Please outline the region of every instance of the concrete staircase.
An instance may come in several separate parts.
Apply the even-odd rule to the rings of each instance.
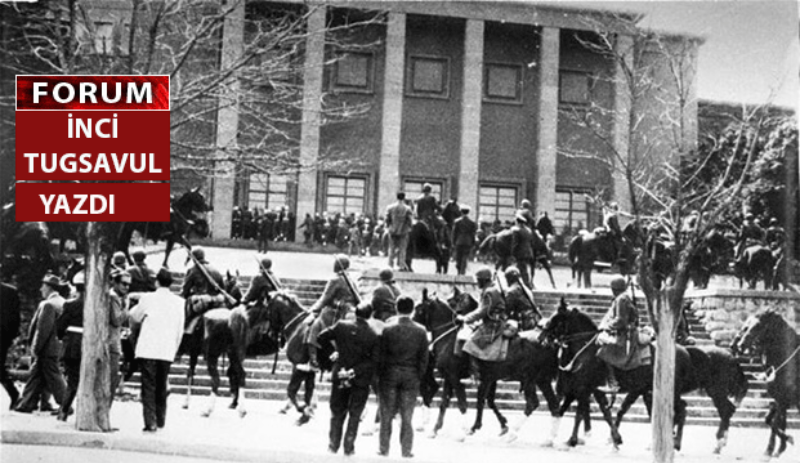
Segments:
[[[276,373],[271,374],[274,357],[260,357],[246,360],[247,379],[246,398],[276,400],[284,400],[292,366],[281,352],[278,357]],[[748,394],[732,419],[732,426],[747,426],[762,427],[771,400],[767,396],[764,382],[756,379],[755,375],[763,370],[763,366],[748,359],[740,359],[750,382]],[[545,291],[534,291],[536,302],[547,317],[554,310],[563,296],[570,307],[577,307],[588,313],[598,322],[606,312],[611,302],[611,295],[607,293]],[[709,398],[699,391],[683,397],[688,402],[688,423],[716,426],[719,421],[717,412]],[[325,285],[325,281],[286,279],[281,281],[286,288],[294,292],[305,306],[309,306],[321,293]],[[523,410],[524,400],[518,389],[518,383],[500,383],[497,393],[497,402],[501,409]],[[170,376],[172,391],[185,394],[188,359],[184,358],[174,364]],[[196,371],[194,393],[200,395],[210,395],[210,380],[201,359]],[[625,416],[627,420],[640,422],[648,420],[643,402],[638,401]],[[689,321],[692,334],[701,343],[712,343],[701,324],[690,316]],[[326,402],[330,392],[329,378],[326,374],[324,380],[317,383],[318,399]],[[795,409],[789,413],[789,428],[800,429],[800,416]],[[469,405],[474,406],[476,389],[470,386],[468,390]],[[640,316],[643,323],[650,319],[643,305],[639,304]],[[222,377],[222,394],[228,394],[228,379]],[[250,278],[245,276],[242,280],[242,290],[246,291]],[[135,389],[139,386],[138,375],[128,385]],[[599,420],[598,408],[592,403],[593,416]],[[539,411],[545,413],[546,405],[541,405]],[[622,402],[623,396],[618,396],[617,405]],[[180,281],[176,281],[175,290],[180,288]],[[220,371],[224,372],[226,366],[224,362]],[[540,400],[545,403],[540,393]]]

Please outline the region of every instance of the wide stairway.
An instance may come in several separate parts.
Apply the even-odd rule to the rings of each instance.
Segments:
[[[246,397],[255,399],[284,400],[292,366],[281,352],[278,356],[274,375],[272,369],[275,360],[273,356],[248,359],[245,364],[247,375]],[[749,379],[749,392],[732,419],[732,426],[744,426],[763,427],[770,400],[766,394],[764,382],[754,376],[764,370],[763,366],[748,359],[739,359]],[[576,307],[590,314],[598,323],[611,304],[611,295],[583,292],[534,291],[534,298],[546,317],[554,311],[563,296],[570,307]],[[701,392],[694,392],[684,397],[688,404],[688,424],[718,425],[719,419],[711,399]],[[282,279],[284,286],[298,296],[304,306],[309,307],[323,291],[325,281]],[[500,382],[497,392],[497,402],[501,409],[524,410],[524,400],[516,382]],[[186,374],[188,367],[188,358],[184,357],[173,365],[170,377],[171,391],[183,394],[186,390]],[[193,394],[210,395],[210,379],[201,358],[196,371]],[[688,320],[692,334],[701,343],[712,343],[700,322],[690,316]],[[646,409],[639,399],[626,416],[627,421],[647,421]],[[322,381],[317,382],[318,399],[326,403],[330,392],[330,379],[327,373]],[[788,427],[800,429],[800,415],[795,409],[789,412]],[[467,392],[470,405],[474,405],[476,393],[475,387],[468,386]],[[638,300],[641,321],[649,320],[642,300]],[[221,394],[228,395],[228,377],[222,377]],[[249,285],[250,277],[242,277],[241,286],[244,293]],[[595,419],[601,418],[597,406],[592,401],[592,414]],[[137,390],[139,381],[137,373],[128,386]],[[540,393],[541,406],[537,412],[546,413],[546,405]],[[220,371],[223,375],[227,366],[226,359],[222,359]],[[183,281],[177,280],[172,289],[178,291]],[[624,396],[618,396],[616,406],[620,404]]]

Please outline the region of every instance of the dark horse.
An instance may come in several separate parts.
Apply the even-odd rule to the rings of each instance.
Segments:
[[[515,426],[510,437],[514,437],[525,421],[538,406],[539,402],[536,392],[537,385],[547,400],[551,413],[556,414],[558,403],[551,385],[556,373],[556,359],[554,350],[545,347],[527,332],[510,340],[507,357],[503,362],[490,362],[478,361],[480,378],[477,394],[477,408],[476,419],[469,432],[473,433],[482,428],[482,415],[484,405],[487,401],[501,425],[501,435],[509,431],[507,421],[495,404],[496,389],[498,380],[508,380],[519,381],[526,400],[525,417]],[[456,356],[453,349],[456,339],[457,326],[454,321],[455,314],[467,313],[477,308],[477,302],[470,294],[461,292],[456,289],[446,305],[439,299],[430,299],[424,294],[423,301],[417,308],[415,318],[431,332],[433,337],[434,364],[444,379],[443,399],[434,433],[442,427],[445,409],[447,409],[452,391],[456,392],[462,414],[466,413],[466,396],[459,379],[467,376],[469,363],[468,355]]]
[[[765,453],[767,457],[778,457],[786,450],[787,442],[793,444],[793,438],[786,434],[787,418],[787,410],[793,406],[800,410],[800,343],[800,337],[777,311],[770,309],[749,318],[745,323],[733,344],[734,350],[738,352],[760,354],[768,367],[766,382],[767,392],[773,399],[766,420],[771,429],[768,445]],[[775,437],[780,438],[780,446],[775,453]]]
[[[623,232],[624,237],[621,241],[616,239],[602,228],[595,229],[593,232],[581,234],[572,239],[568,248],[568,256],[575,280],[579,288],[582,283],[585,288],[591,287],[591,273],[595,266],[596,261],[603,261],[618,266],[621,274],[629,274],[634,270],[635,257],[632,234],[636,234],[632,223],[627,226]]]
[[[589,418],[589,397],[594,396],[611,430],[612,441],[616,447],[623,442],[618,429],[624,415],[640,395],[644,400],[649,415],[652,407],[653,367],[651,363],[631,370],[616,369],[616,374],[623,392],[628,392],[614,421],[612,419],[609,405],[604,394],[597,390],[606,382],[607,367],[597,355],[598,347],[597,342],[598,328],[589,316],[575,309],[569,310],[563,302],[548,321],[543,331],[543,338],[559,344],[560,370],[557,389],[565,396],[559,413],[565,412],[572,402],[578,400],[578,406],[573,433],[567,444],[575,446],[578,442],[577,435],[581,420]],[[677,346],[675,363],[675,448],[680,450],[686,415],[686,403],[680,395],[702,387],[712,399],[721,419],[717,434],[716,454],[725,446],[730,419],[737,407],[727,397],[733,397],[736,404],[740,403],[747,391],[747,382],[743,372],[730,352],[717,348],[702,348]]]
[[[446,224],[441,217],[434,217],[432,220],[433,228],[421,221],[416,221],[413,226],[409,234],[408,245],[406,255],[406,264],[412,272],[412,262],[414,258],[419,258],[428,257],[434,260],[436,267],[436,273],[446,274],[449,266],[450,250],[450,234]]]
[[[758,281],[763,281],[765,290],[772,289],[773,272],[775,263],[772,252],[768,247],[758,244],[746,248],[735,262],[735,270],[736,274],[739,279],[739,286],[742,287],[744,281],[747,283],[749,289],[755,289]]]
[[[734,256],[734,250],[733,243],[720,231],[716,229],[710,232],[700,243],[696,252],[691,259],[689,267],[690,276],[695,287],[703,289],[707,288],[712,275],[725,273]]]
[[[234,368],[235,360],[244,358],[232,344],[233,340],[234,320],[238,323],[237,329],[241,329],[242,323],[241,318],[243,314],[249,317],[246,328],[261,327],[259,323],[263,322],[265,309],[257,306],[252,308],[237,305],[232,311],[230,307],[216,308],[204,312],[197,323],[191,324],[187,315],[187,328],[190,332],[185,332],[177,354],[177,358],[185,354],[189,355],[189,366],[187,370],[187,392],[183,408],[188,408],[192,392],[194,376],[200,353],[204,356],[208,372],[211,377],[212,399],[219,395],[218,389],[220,384],[217,363],[220,355],[227,352],[231,366],[228,371],[233,399],[231,408],[237,408],[238,387],[244,384],[243,370]],[[223,289],[236,301],[235,306],[243,296],[235,278],[227,271]],[[203,412],[203,416],[210,416],[213,410],[214,400],[212,400],[207,410]],[[187,314],[192,313],[191,301],[187,300]],[[242,417],[246,412],[243,406],[239,410]],[[255,338],[247,341],[254,342]]]
[[[493,255],[495,259],[495,264],[496,268],[505,270],[511,263],[513,258],[512,253],[513,232],[510,228],[496,233],[490,234],[479,244],[478,251],[478,255]],[[532,252],[534,259],[530,264],[531,274],[530,276],[532,285],[535,272],[535,268],[537,263],[541,265],[548,274],[552,287],[556,287],[550,265],[548,260],[551,253],[546,243],[535,230],[532,233]]]
[[[208,235],[208,223],[201,215],[210,210],[203,195],[199,192],[199,188],[195,188],[171,201],[170,222],[127,222],[123,224],[119,232],[116,248],[124,252],[129,263],[133,263],[128,251],[134,230],[139,231],[145,240],[149,239],[156,241],[163,239],[167,241],[163,266],[167,267],[169,256],[175,243],[181,243],[193,233],[199,237],[204,237]]]

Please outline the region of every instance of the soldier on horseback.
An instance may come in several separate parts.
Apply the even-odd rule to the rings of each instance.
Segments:
[[[221,273],[205,259],[205,250],[198,246],[191,250],[191,254],[194,264],[187,272],[184,279],[181,295],[187,302],[186,329],[187,334],[191,333],[196,326],[201,315],[212,308],[224,305],[224,301],[219,298],[224,282]]]
[[[741,257],[745,249],[750,246],[764,243],[765,237],[765,232],[755,221],[755,216],[751,213],[747,213],[737,240],[737,249],[736,256],[737,260]]]
[[[599,327],[601,332],[598,338],[598,344],[601,346],[597,354],[606,364],[608,368],[607,387],[607,392],[616,392],[620,389],[615,374],[614,367],[628,369],[631,359],[638,346],[638,327],[639,323],[638,312],[630,295],[625,291],[627,286],[626,280],[621,276],[613,279],[610,284],[614,299],[611,306],[601,322]]]
[[[541,313],[534,303],[532,296],[528,288],[524,286],[520,280],[522,274],[516,267],[512,266],[505,270],[505,277],[508,285],[508,289],[505,300],[506,306],[506,313],[508,320],[516,323],[519,330],[527,330],[534,329],[539,321],[543,318]]]
[[[319,333],[326,328],[333,325],[337,321],[341,319],[352,319],[354,315],[354,310],[359,298],[357,291],[346,272],[350,264],[349,259],[343,255],[336,255],[333,270],[337,275],[328,281],[322,295],[309,310],[316,316],[311,323],[304,340],[308,350],[309,362],[309,367],[314,370],[319,368],[318,350],[320,346],[317,340]]]
[[[515,225],[510,229],[512,232],[512,238],[511,253],[515,260],[521,276],[523,284],[530,286],[532,284],[528,268],[535,265],[532,245],[533,241],[533,233],[529,227],[526,217],[522,213],[518,212],[515,216]]]
[[[432,233],[435,231],[435,216],[437,212],[440,212],[440,209],[437,198],[431,194],[432,186],[428,183],[424,183],[422,190],[423,194],[416,200],[416,209],[417,219],[425,224]]]
[[[389,318],[397,314],[396,301],[401,296],[401,291],[395,284],[392,269],[385,268],[379,272],[380,285],[373,291],[371,304],[373,309],[372,317],[384,322]]]
[[[259,274],[254,277],[246,294],[243,300],[243,304],[257,303],[265,306],[269,300],[271,293],[280,289],[280,282],[273,274],[271,269],[272,265],[271,259],[265,255],[262,254],[255,257],[259,266]]]
[[[479,308],[465,315],[456,316],[456,322],[464,325],[457,338],[460,342],[456,343],[455,355],[460,355],[462,350],[477,358],[490,361],[495,360],[494,353],[489,349],[501,335],[507,315],[506,310],[506,304],[501,288],[493,284],[492,271],[487,268],[481,268],[475,274],[476,283],[481,292]],[[481,325],[473,332],[469,326],[480,321]],[[473,364],[473,371],[478,372],[477,368]]]

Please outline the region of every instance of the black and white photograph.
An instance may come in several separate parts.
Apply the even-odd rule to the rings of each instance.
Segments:
[[[800,461],[800,208],[797,111],[800,107],[800,4],[795,0],[462,0],[0,0],[0,383],[0,458],[4,463],[142,461],[157,463],[393,461],[453,462],[660,463]],[[154,101],[142,81],[162,82]]]

